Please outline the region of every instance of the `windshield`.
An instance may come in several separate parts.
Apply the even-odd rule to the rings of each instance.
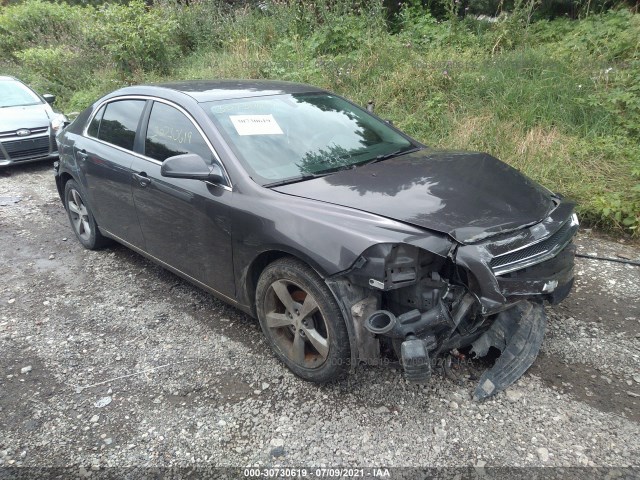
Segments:
[[[214,122],[254,180],[262,186],[324,174],[381,159],[392,154],[398,154],[414,149],[413,144],[386,124],[341,98],[328,94],[292,94],[238,99],[203,103],[203,108]]]
[[[31,90],[20,82],[13,80],[0,80],[0,108],[6,107],[25,106],[41,104],[42,102],[40,98]]]

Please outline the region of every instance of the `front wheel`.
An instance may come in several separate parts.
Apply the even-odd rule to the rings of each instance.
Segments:
[[[65,205],[71,225],[77,238],[84,247],[91,250],[102,248],[108,244],[109,240],[102,235],[98,229],[95,219],[91,210],[85,201],[81,193],[79,185],[73,179],[66,182],[64,191]]]
[[[346,325],[339,307],[329,289],[316,272],[301,262],[291,258],[283,258],[267,266],[260,276],[256,291],[256,304],[259,321],[268,343],[276,355],[290,370],[303,379],[318,383],[326,383],[340,378],[348,371],[350,356],[350,346]]]

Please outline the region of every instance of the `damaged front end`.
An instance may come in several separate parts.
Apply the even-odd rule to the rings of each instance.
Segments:
[[[399,359],[408,380],[423,383],[429,381],[433,365],[451,353],[462,350],[472,357],[484,357],[492,347],[502,352],[495,364],[481,376],[473,398],[481,400],[506,388],[518,379],[533,363],[540,349],[546,325],[544,302],[557,303],[567,297],[573,282],[573,267],[575,248],[571,242],[579,226],[571,203],[559,203],[548,218],[536,225],[471,244],[462,244],[443,237],[417,240],[405,243],[385,243],[372,246],[363,253],[349,270],[327,279],[327,283],[343,306],[343,310],[349,322],[358,361],[376,365],[385,356],[394,356]]]

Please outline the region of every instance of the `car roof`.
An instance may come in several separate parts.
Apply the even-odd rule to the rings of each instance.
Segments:
[[[0,81],[19,81],[19,80],[11,76],[0,76]]]
[[[317,93],[326,92],[325,90],[309,85],[298,83],[270,80],[196,80],[147,85],[128,87],[118,91],[119,94],[132,93],[132,94],[159,93],[160,88],[176,91],[190,96],[198,102],[202,102],[231,99],[272,95],[302,93]]]

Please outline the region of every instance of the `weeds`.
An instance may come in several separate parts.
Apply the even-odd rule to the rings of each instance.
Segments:
[[[640,17],[620,9],[597,15],[601,3],[594,2],[590,12],[576,11],[583,19],[536,20],[543,5],[536,0],[513,0],[511,10],[502,12],[500,0],[485,1],[485,7],[499,15],[492,19],[462,18],[461,4],[454,0],[408,1],[390,21],[380,3],[339,0],[294,1],[274,0],[260,2],[260,6],[230,7],[216,0],[192,0],[189,5],[163,0],[149,8],[137,0],[126,5],[110,4],[100,7],[77,7],[37,0],[28,0],[0,11],[0,60],[3,69],[59,96],[59,105],[68,111],[82,109],[102,94],[125,84],[191,78],[273,78],[310,83],[333,90],[363,104],[373,99],[379,113],[422,142],[437,147],[488,151],[550,188],[577,201],[582,218],[600,228],[640,234]]]

